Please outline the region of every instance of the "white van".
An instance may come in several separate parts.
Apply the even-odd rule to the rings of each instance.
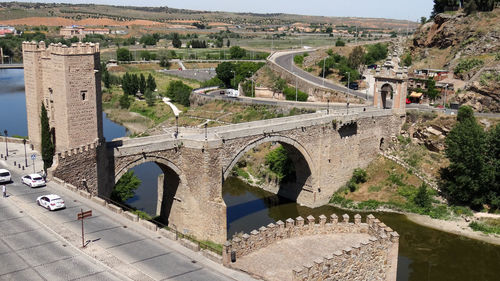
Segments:
[[[11,175],[9,171],[5,169],[0,169],[0,183],[7,183],[11,182]]]

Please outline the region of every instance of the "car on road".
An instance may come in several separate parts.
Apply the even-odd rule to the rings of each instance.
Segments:
[[[357,82],[350,82],[348,86],[349,89],[358,90],[359,88],[359,86]]]
[[[37,174],[28,174],[30,175],[23,176],[21,179],[22,183],[27,185],[33,188],[34,187],[38,187],[47,185],[44,179],[41,175]]]
[[[11,181],[11,175],[9,171],[5,169],[0,169],[0,183],[10,183]]]
[[[50,194],[48,195],[44,195],[37,198],[36,201],[38,205],[52,211],[54,210],[61,209],[65,208],[65,204],[63,199],[59,196],[55,194]]]

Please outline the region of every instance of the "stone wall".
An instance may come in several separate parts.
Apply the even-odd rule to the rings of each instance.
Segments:
[[[372,215],[368,215],[365,223],[360,222],[362,217],[358,214],[354,216],[354,223],[350,223],[348,214],[342,215],[342,222],[338,222],[338,216],[333,213],[327,223],[327,216],[321,215],[317,224],[314,217],[308,216],[306,225],[303,218],[299,217],[294,220],[290,218],[284,222],[279,221],[275,224],[271,223],[266,227],[261,227],[258,231],[254,230],[249,234],[244,234],[240,237],[234,237],[231,241],[227,241],[223,247],[223,264],[227,266],[231,265],[231,256],[237,259],[284,239],[305,236],[324,234],[333,234],[366,233],[371,235],[370,239],[365,241],[358,245],[347,245],[343,250],[313,261],[306,262],[303,266],[295,268],[291,273],[294,281],[315,280],[396,280],[399,235]]]

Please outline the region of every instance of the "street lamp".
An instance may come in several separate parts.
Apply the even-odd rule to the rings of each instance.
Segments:
[[[448,84],[445,84],[445,88],[444,95],[445,93],[444,97],[443,104],[443,108],[446,112],[446,102],[447,94]]]
[[[348,75],[348,85],[347,83],[348,88],[347,103],[346,102],[347,113],[348,115],[349,103],[350,87],[350,72],[346,72]]]
[[[208,137],[207,136],[207,132],[208,120],[206,124],[205,122],[204,128],[205,126],[205,139],[206,141]]]
[[[5,140],[6,153],[6,157],[8,157],[8,142],[7,138],[8,134],[8,132],[5,128],[4,132]]]
[[[179,116],[178,115],[174,116],[176,117],[176,127],[175,138],[177,139],[179,131],[178,126],[178,120]]]
[[[325,79],[324,81],[325,77],[325,69],[326,57],[324,58],[323,69],[323,79],[322,83],[323,87],[324,85]]]
[[[27,157],[26,146],[26,141],[27,143],[26,139],[23,139],[24,148],[25,154],[25,166],[28,167]]]

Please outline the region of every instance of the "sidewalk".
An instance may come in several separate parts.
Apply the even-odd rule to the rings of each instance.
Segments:
[[[24,149],[22,144],[9,144],[9,156],[6,160],[0,160],[0,166],[6,166],[14,175],[14,184],[9,185],[10,200],[39,223],[50,227],[60,237],[88,256],[99,262],[130,280],[162,280],[166,279],[213,280],[256,280],[243,273],[233,270],[216,263],[204,256],[199,252],[192,251],[182,246],[176,241],[165,238],[156,231],[152,231],[144,227],[140,223],[131,221],[92,200],[83,197],[54,182],[49,182],[46,188],[40,189],[31,189],[19,184],[18,173],[25,174],[28,170],[12,166],[14,162],[24,161]],[[54,192],[63,197],[66,203],[66,209],[54,212],[47,211],[36,205],[34,199],[42,193]],[[93,217],[87,220],[85,228],[85,239],[90,241],[86,248],[81,247],[82,240],[80,226],[81,222],[76,220],[76,214],[81,209],[93,211]],[[35,159],[35,167],[42,167],[41,160]]]

